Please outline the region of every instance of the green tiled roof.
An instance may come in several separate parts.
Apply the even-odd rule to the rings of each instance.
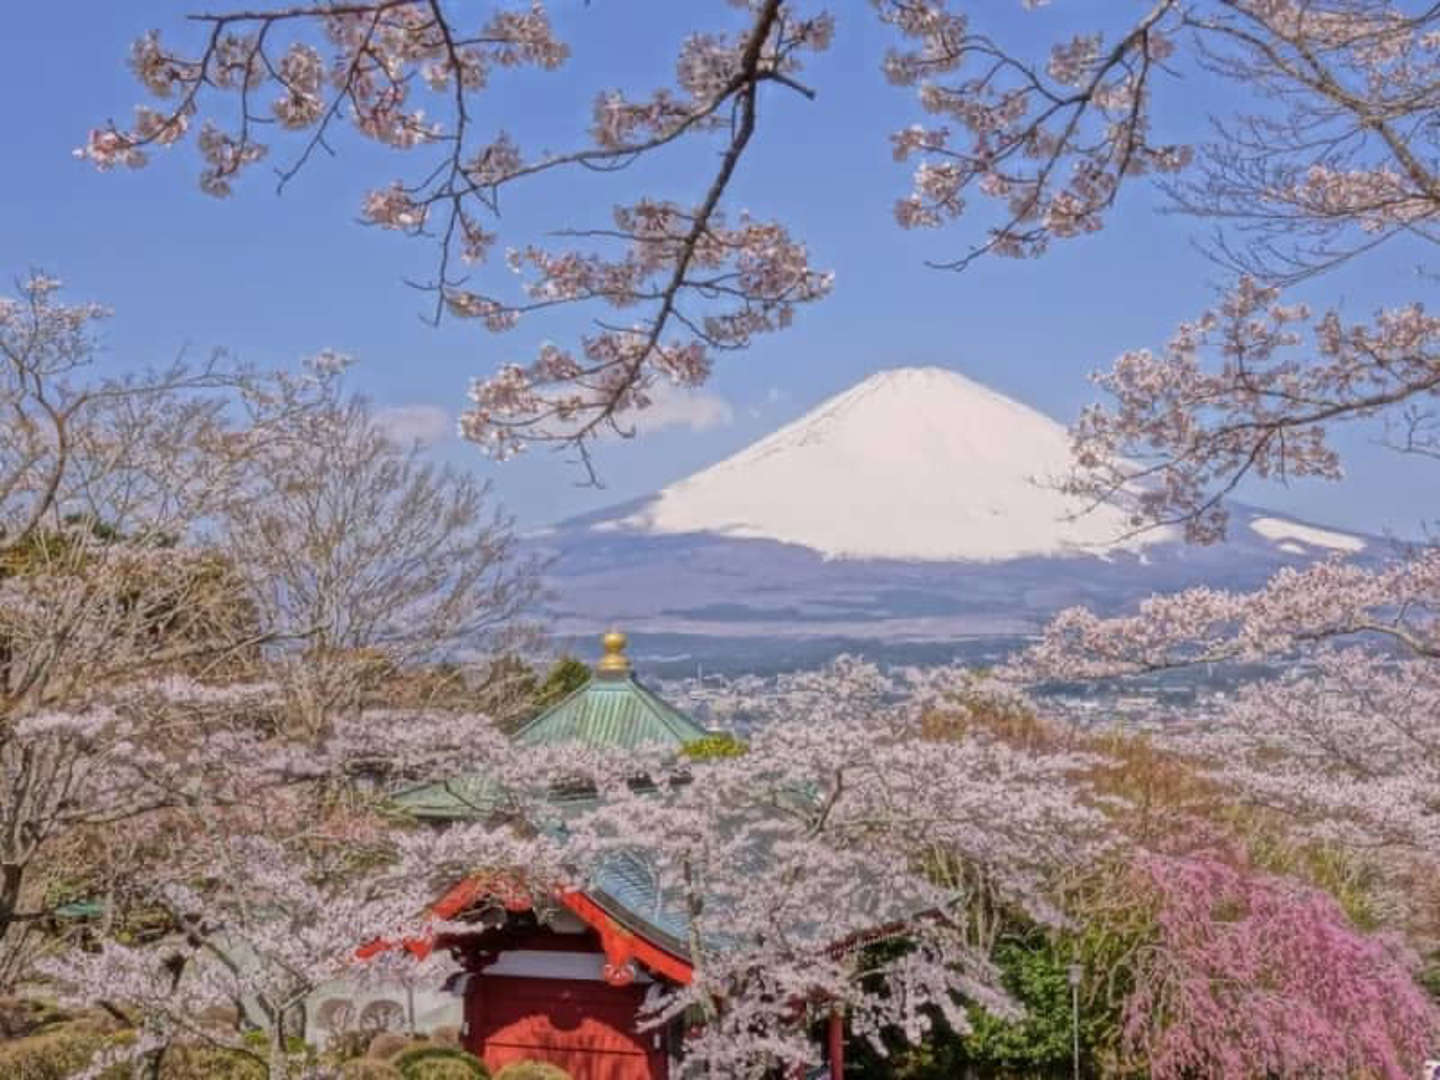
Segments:
[[[516,741],[527,745],[538,746],[577,742],[590,746],[629,749],[652,744],[671,744],[678,747],[706,736],[708,731],[644,687],[631,675],[596,674],[584,685],[522,727],[515,735]]]
[[[484,818],[499,802],[500,792],[498,786],[485,776],[462,776],[448,780],[423,784],[394,794],[390,800],[406,813],[422,819],[443,821],[474,817]]]
[[[625,641],[622,635],[610,634],[603,640],[606,653],[587,683],[522,726],[512,737],[518,744],[539,747],[576,743],[592,747],[627,749],[670,746],[676,749],[713,734],[636,681],[623,654]],[[688,955],[688,917],[674,896],[665,895],[651,873],[643,852],[613,853],[592,870],[589,892],[594,900],[626,926],[680,956]],[[504,793],[494,779],[479,774],[419,786],[394,796],[394,802],[413,816],[438,821],[485,817],[499,805]]]
[[[619,637],[618,645],[606,640],[607,656],[585,684],[525,724],[512,737],[521,744],[539,747],[577,742],[587,746],[629,749],[653,745],[681,747],[711,733],[646,688],[630,672],[628,662],[620,654],[625,639]],[[412,815],[434,821],[484,816],[499,800],[499,788],[488,776],[465,776],[421,785],[395,795],[393,802]]]

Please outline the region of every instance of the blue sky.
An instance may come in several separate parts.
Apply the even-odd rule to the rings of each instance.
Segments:
[[[859,0],[836,1],[840,25],[833,51],[812,62],[807,78],[819,94],[814,103],[777,89],[762,101],[760,131],[737,179],[731,206],[785,220],[808,243],[814,264],[836,271],[835,293],[744,354],[724,357],[692,420],[599,448],[605,491],[583,488],[577,469],[544,450],[500,466],[453,437],[436,445],[443,457],[492,478],[500,498],[527,525],[538,525],[650,491],[730,453],[878,369],[917,363],[950,367],[1066,421],[1093,396],[1084,376],[1129,347],[1161,344],[1175,323],[1200,311],[1225,276],[1193,247],[1196,222],[1155,212],[1161,200],[1143,187],[1131,191],[1112,229],[1059,246],[1039,262],[986,261],[959,275],[928,270],[923,261],[961,253],[979,222],[909,234],[892,225],[891,204],[909,187],[906,169],[890,161],[887,134],[918,117],[909,94],[886,85],[878,69],[888,35]],[[200,194],[190,153],[163,154],[142,172],[101,175],[70,155],[88,129],[109,116],[123,122],[143,95],[123,63],[131,40],[151,25],[182,35],[185,11],[225,7],[219,0],[74,0],[14,6],[0,95],[13,106],[0,181],[0,272],[13,276],[35,265],[65,278],[71,299],[99,299],[117,310],[104,335],[112,363],[136,365],[221,346],[258,365],[289,364],[331,346],[358,358],[352,382],[382,405],[422,418],[463,408],[466,382],[504,362],[526,360],[542,340],[570,341],[585,324],[578,314],[529,322],[501,337],[455,320],[434,329],[420,320],[428,302],[401,280],[427,273],[427,246],[355,225],[362,191],[414,167],[387,151],[341,138],[338,158],[318,161],[279,196],[267,165],[253,170],[228,201]],[[668,81],[676,47],[690,25],[723,28],[733,16],[720,0],[551,0],[556,21],[575,54],[562,73],[498,77],[483,100],[492,126],[513,131],[525,149],[570,147],[582,140],[595,92],[617,85],[641,90]],[[707,182],[714,147],[697,143],[615,179],[572,175],[547,179],[507,202],[501,243],[522,245],[546,227],[607,225],[610,206],[636,184],[645,192],[694,202]],[[1410,494],[1432,482],[1418,465],[1372,447],[1373,431],[1348,436],[1352,474],[1346,484],[1246,490],[1246,497],[1320,522],[1412,535],[1420,524]],[[1306,298],[1363,316],[1380,304],[1424,296],[1412,254],[1395,249],[1305,289]],[[1095,0],[1041,15],[1020,13],[1018,3],[984,0],[1003,34],[1049,34],[1115,2]],[[1180,105],[1175,135],[1199,132],[1206,112],[1228,109],[1209,84],[1193,77],[1166,94]]]

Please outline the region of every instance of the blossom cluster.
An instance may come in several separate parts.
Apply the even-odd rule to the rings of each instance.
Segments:
[[[1322,892],[1251,871],[1211,852],[1150,856],[1137,860],[1134,871],[1139,889],[1154,898],[1157,939],[1136,966],[1134,990],[1124,1003],[1124,1043],[1158,1076],[1206,1075],[1235,1080],[1260,1074],[1287,1075],[1359,1071],[1401,1080],[1426,1056],[1437,1021],[1436,1008],[1409,976],[1416,960],[1395,940],[1358,934],[1333,899]]]
[[[1088,498],[1125,502],[1136,527],[1182,522],[1188,539],[1209,543],[1224,536],[1229,514],[1219,497],[1249,475],[1261,479],[1340,478],[1340,460],[1327,435],[1336,422],[1394,415],[1408,402],[1417,404],[1440,393],[1437,359],[1440,321],[1417,304],[1381,311],[1368,323],[1347,323],[1335,309],[1315,317],[1306,306],[1282,303],[1280,290],[1247,277],[1239,280],[1209,312],[1180,326],[1161,355],[1144,349],[1127,352],[1094,380],[1113,400],[1086,410],[1072,431],[1077,468],[1066,489]]]
[[[1003,218],[976,253],[953,264],[962,266],[982,250],[1016,258],[1043,253],[1051,240],[1097,231],[1125,178],[1178,171],[1190,163],[1189,148],[1154,141],[1150,136],[1150,73],[1172,52],[1179,22],[1179,5],[1159,2],[1117,43],[1107,48],[1099,34],[1082,34],[1053,46],[1043,67],[1006,53],[941,0],[875,0],[881,20],[895,28],[908,47],[888,53],[884,69],[892,84],[917,88],[921,109],[950,123],[935,127],[909,126],[892,136],[896,160],[916,159],[913,192],[896,203],[895,218],[902,227],[935,227],[959,217],[968,209],[964,194],[972,188],[1001,203]],[[959,73],[958,82],[942,81]],[[949,124],[964,133],[963,142]]]
[[[482,317],[489,323],[510,325],[525,312],[574,301],[597,300],[620,310],[658,301],[666,319],[605,330],[583,338],[581,358],[555,345],[542,346],[538,358],[529,366],[508,365],[492,378],[473,383],[470,393],[473,404],[461,419],[465,434],[503,459],[536,438],[567,441],[602,428],[623,430],[652,399],[648,392],[657,380],[692,387],[708,378],[713,351],[745,348],[755,334],[788,327],[796,306],[822,298],[831,288],[832,276],[810,267],[805,249],[782,226],[743,219],[728,227],[720,215],[649,200],[615,210],[615,229],[606,235],[627,245],[618,259],[578,250],[557,253],[533,247],[510,253],[511,267],[535,273],[525,286],[530,301],[517,307],[503,304],[498,298],[455,289],[446,293],[452,312]],[[667,341],[659,334],[664,325],[675,325],[683,335]]]
[[[130,64],[139,80],[166,108],[144,108],[132,128],[98,127],[77,153],[102,169],[144,166],[150,148],[173,144],[198,125],[202,189],[227,196],[239,175],[269,152],[261,131],[300,137],[300,152],[280,170],[282,186],[346,123],[367,139],[432,159],[417,168],[418,179],[374,187],[363,199],[361,219],[382,229],[439,239],[436,275],[422,286],[435,296],[434,315],[473,319],[490,331],[510,330],[524,313],[590,300],[645,311],[631,326],[607,327],[581,345],[588,360],[559,366],[544,355],[530,367],[512,365],[477,383],[464,434],[502,457],[535,440],[558,440],[580,448],[603,431],[630,431],[627,413],[645,407],[656,377],[688,385],[707,377],[713,350],[744,348],[753,334],[789,325],[795,305],[825,296],[830,279],[808,265],[805,249],[780,222],[725,225],[721,200],[755,126],[757,96],[765,83],[812,95],[798,80],[803,56],[829,47],[834,21],[824,12],[805,14],[775,0],[746,5],[739,32],[695,32],[678,47],[674,87],[661,87],[645,98],[608,88],[595,98],[589,144],[567,152],[535,155],[504,130],[482,136],[474,103],[499,69],[525,66],[554,71],[569,57],[539,0],[517,9],[503,9],[472,30],[447,5],[419,0],[378,0],[316,10],[262,9],[204,16],[209,36],[195,55],[181,55],[152,31],[135,43]],[[690,133],[728,141],[715,177],[692,207],[642,197],[615,210],[615,227],[571,234],[628,244],[618,259],[589,251],[512,247],[510,260],[536,271],[521,300],[474,284],[457,267],[483,265],[498,243],[499,191],[537,174],[566,168],[613,170]],[[239,98],[239,124],[224,128],[213,116],[223,97]],[[270,86],[278,92],[267,115],[259,103]]]

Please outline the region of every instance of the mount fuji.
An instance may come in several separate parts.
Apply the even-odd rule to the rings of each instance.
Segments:
[[[1294,520],[1241,504],[1231,504],[1231,538],[1206,548],[1185,545],[1176,530],[1160,528],[1124,539],[1126,516],[1112,505],[1089,510],[1053,484],[1069,470],[1069,438],[1064,426],[1021,403],[944,368],[904,368],[877,373],[731,457],[641,499],[563,522],[529,540],[551,558],[552,622],[557,635],[590,635],[600,625],[618,625],[663,649],[662,636],[689,654],[740,641],[819,638],[866,642],[927,641],[1031,633],[1059,608],[1080,602],[1105,611],[1123,610],[1145,595],[1200,584],[1252,588],[1279,568],[1338,554],[1362,558],[1377,553],[1382,541]]]

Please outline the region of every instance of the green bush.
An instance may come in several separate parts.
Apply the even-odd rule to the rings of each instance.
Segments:
[[[191,1046],[172,1044],[162,1057],[161,1080],[265,1080],[267,1068],[254,1058],[239,1053],[206,1046]]]
[[[67,1025],[52,1028],[21,1038],[0,1042],[0,1076],[8,1080],[63,1080],[86,1066],[92,1058],[106,1043],[106,1037],[91,1028]]]
[[[19,1039],[34,1033],[41,1028],[61,1023],[71,1019],[71,1015],[49,1002],[35,999],[23,999],[15,997],[0,997],[0,1042]]]
[[[406,1080],[489,1080],[489,1071],[480,1059],[459,1048],[431,1045],[425,1045],[401,1052],[393,1060],[394,1065]]]
[[[483,1080],[488,1077],[488,1073],[475,1073],[469,1063],[448,1059],[432,1059],[423,1061],[404,1073],[405,1080]]]
[[[0,1040],[0,1077],[4,1080],[65,1080],[88,1065],[98,1052],[133,1042],[136,1033],[130,1029],[109,1035],[91,1022],[83,1019],[52,1026],[23,1038]],[[170,1044],[161,1058],[160,1080],[264,1080],[267,1069],[258,1061],[243,1053],[206,1046]],[[130,1064],[108,1066],[101,1074],[104,1080],[126,1080],[131,1074]]]
[[[343,1080],[403,1080],[403,1074],[387,1062],[363,1058],[347,1061],[342,1067],[340,1075]]]
[[[381,1032],[372,1037],[365,1055],[373,1059],[389,1060],[414,1045],[414,1040],[407,1035],[396,1032]]]
[[[538,709],[543,709],[563,699],[588,682],[591,675],[591,669],[585,662],[567,654],[559,659],[552,665],[538,691],[536,705]]]
[[[552,1064],[538,1061],[528,1060],[510,1063],[499,1070],[495,1075],[494,1080],[573,1080],[566,1070]]]
[[[681,747],[684,754],[694,760],[703,761],[744,756],[750,750],[747,743],[731,734],[722,732],[710,734],[686,743]]]

